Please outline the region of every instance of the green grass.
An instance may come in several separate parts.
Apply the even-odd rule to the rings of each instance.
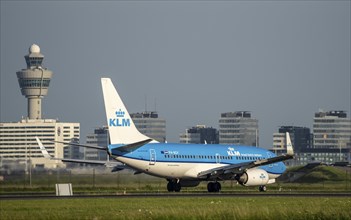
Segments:
[[[329,198],[287,197],[283,198],[271,197],[251,197],[245,198],[241,197],[237,198],[233,197],[201,197],[181,198],[177,197],[161,198],[117,198],[67,199],[17,200],[2,200],[0,207],[0,216],[1,220],[12,219],[92,219],[96,220],[103,219],[232,219],[287,219],[291,220],[296,219],[351,219],[351,198]]]
[[[72,183],[73,190],[74,194],[85,194],[89,193],[100,194],[113,194],[126,192],[130,193],[157,192],[166,192],[167,180],[142,174],[140,175],[135,175],[128,173],[123,173],[119,174],[113,173],[111,174],[95,174],[95,177],[91,174],[62,174],[58,177],[57,175],[38,174],[32,175],[32,186],[29,185],[29,180],[24,178],[24,176],[10,177],[5,177],[5,181],[0,182],[0,194],[4,194],[43,193],[55,194],[55,183]],[[333,180],[311,181],[313,176],[309,176],[307,182],[287,183],[279,181],[276,183],[267,186],[268,192],[351,192],[351,180],[350,176],[345,180],[336,181],[339,179]],[[245,192],[250,193],[258,191],[258,187],[244,187],[238,184],[234,181],[222,181],[222,192]],[[207,192],[207,182],[202,182],[198,187],[187,187],[182,188],[182,192]],[[309,174],[312,175],[319,175],[317,171]]]
[[[323,166],[319,166],[314,168],[309,172],[297,181],[298,182],[310,182],[308,183],[327,181],[342,181],[346,179],[348,177],[346,173],[340,170],[333,167]]]
[[[0,182],[0,194],[44,193],[55,194],[55,183],[72,183],[73,190],[74,194],[113,194],[126,192],[130,193],[157,192],[166,192],[167,181],[165,179],[153,177],[145,174],[133,175],[133,173],[124,171],[116,173],[105,172],[97,170],[93,173],[93,169],[87,169],[85,173],[79,173],[68,171],[33,172],[31,180],[32,185],[29,184],[29,176],[24,174],[14,174],[4,176],[4,180]],[[289,172],[301,169],[301,167],[296,167],[292,168],[278,180],[276,184],[267,185],[268,192],[336,192],[340,193],[347,192],[351,192],[351,173],[348,173],[335,167],[319,166],[312,169],[295,182],[289,182]],[[244,187],[239,185],[234,181],[222,181],[222,192],[245,192],[250,193],[258,191],[258,187]],[[200,186],[194,187],[182,188],[182,192],[207,192],[207,182],[201,182]]]

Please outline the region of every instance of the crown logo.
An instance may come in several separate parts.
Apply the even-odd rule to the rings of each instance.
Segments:
[[[119,110],[114,113],[116,113],[116,117],[124,117],[125,113],[125,112],[120,109]]]

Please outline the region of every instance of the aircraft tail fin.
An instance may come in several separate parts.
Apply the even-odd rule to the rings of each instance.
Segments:
[[[294,152],[290,137],[289,132],[286,132],[286,139],[287,153],[288,155],[292,155],[293,157],[294,153]]]
[[[130,144],[143,141],[150,139],[150,138],[140,133],[136,127],[125,106],[110,78],[101,78],[102,87],[105,107],[107,122],[111,144]]]

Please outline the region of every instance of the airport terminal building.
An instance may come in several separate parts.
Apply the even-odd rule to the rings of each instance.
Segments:
[[[55,143],[52,141],[60,141],[69,142],[76,138],[79,139],[80,125],[79,123],[65,123],[50,119],[24,119],[20,121],[12,123],[0,123],[0,152],[2,164],[6,164],[20,166],[29,166],[30,163],[32,167],[53,168],[66,167],[60,160],[49,160],[43,157],[35,138],[36,136],[39,137],[51,156],[60,158],[64,158],[64,150],[67,146],[60,143]]]

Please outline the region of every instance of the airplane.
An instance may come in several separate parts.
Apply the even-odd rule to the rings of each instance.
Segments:
[[[168,181],[167,188],[168,192],[180,192],[182,187],[195,187],[199,185],[201,181],[208,181],[207,188],[208,192],[221,192],[221,185],[219,181],[232,180],[236,180],[241,186],[258,186],[260,191],[266,191],[266,185],[274,183],[276,179],[285,172],[286,168],[283,161],[294,158],[294,153],[289,133],[286,133],[287,147],[287,153],[279,156],[266,149],[252,146],[245,146],[213,144],[190,144],[168,143],[160,143],[141,133],[137,129],[124,104],[110,78],[102,78],[101,81],[109,135],[111,144],[107,147],[100,147],[96,149],[104,150],[117,161],[121,162],[124,166],[132,169],[139,173],[143,173],[158,177],[164,178]],[[38,138],[36,139],[46,157],[49,158]],[[124,169],[120,166],[119,170]]]

